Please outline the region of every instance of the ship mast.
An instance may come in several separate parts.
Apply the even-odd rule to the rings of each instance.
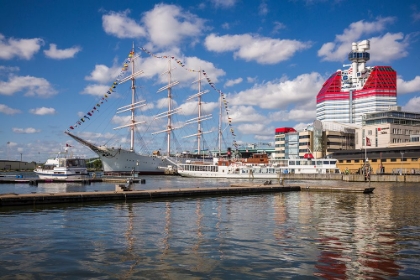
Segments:
[[[131,75],[130,75],[119,81],[119,85],[131,79],[131,104],[118,108],[116,114],[122,113],[130,110],[131,115],[131,119],[129,124],[121,126],[114,128],[114,130],[126,127],[130,127],[130,151],[134,153],[134,142],[135,126],[139,124],[146,123],[143,121],[138,123],[135,119],[135,109],[145,106],[146,104],[144,100],[136,102],[136,88],[135,81],[136,77],[144,73],[144,71],[140,70],[135,73],[135,60],[139,55],[135,55],[134,46],[134,42],[132,49],[130,53]],[[124,65],[125,68],[128,65]]]
[[[221,157],[221,149],[222,131],[222,95],[220,92],[219,105],[219,117],[218,140],[218,149],[219,157]]]
[[[187,99],[187,101],[192,99],[196,97],[198,98],[198,117],[189,120],[185,122],[186,125],[192,123],[197,122],[197,133],[192,135],[189,135],[182,138],[185,138],[193,136],[197,136],[197,154],[200,155],[201,153],[201,137],[204,133],[202,130],[201,125],[202,121],[206,120],[211,118],[213,116],[211,114],[202,116],[202,95],[208,92],[208,90],[202,91],[201,88],[202,73],[201,69],[197,72],[199,73],[198,78],[199,79],[193,82],[194,83],[198,83],[198,93],[195,94],[191,96]],[[207,133],[209,132],[204,132]]]
[[[131,104],[131,123],[132,125],[130,127],[130,151],[134,151],[134,132],[135,124],[134,126],[135,120],[135,116],[134,107],[136,91],[135,81],[134,72],[134,67],[135,61],[134,63],[134,59],[132,56],[131,71],[132,72],[131,79],[131,89],[132,93]],[[134,44],[133,42],[132,55],[134,55]]]
[[[165,132],[167,133],[167,154],[168,158],[170,156],[171,146],[171,134],[172,130],[179,128],[177,127],[173,127],[172,124],[172,115],[180,111],[182,109],[178,107],[179,108],[172,109],[172,93],[171,88],[176,85],[180,83],[177,81],[172,82],[172,77],[171,73],[174,68],[171,67],[171,59],[169,59],[168,62],[168,70],[163,73],[162,74],[162,75],[167,74],[168,76],[168,85],[165,86],[159,89],[157,92],[161,92],[165,90],[167,90],[168,96],[167,94],[168,104],[168,111],[159,114],[155,116],[155,120],[166,116],[167,118],[167,126],[165,130],[159,131],[151,134],[155,134]]]
[[[168,158],[170,156],[171,146],[171,141],[172,121],[172,115],[170,114],[172,106],[172,101],[171,103],[172,97],[172,92],[171,88],[173,87],[169,87],[167,88],[168,98],[168,105],[167,124],[167,154]],[[172,71],[171,66],[171,60],[168,60],[168,85],[171,84],[172,74],[171,76]]]

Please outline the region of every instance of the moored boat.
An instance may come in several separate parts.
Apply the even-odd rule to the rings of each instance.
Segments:
[[[290,173],[297,174],[316,174],[341,173],[336,165],[337,160],[328,158],[316,159],[308,158],[272,160],[265,154],[254,154],[252,158],[231,160],[232,159],[221,159],[215,158],[213,163],[209,164],[202,162],[191,162],[178,165],[178,174],[185,177],[217,178],[246,179],[279,179],[281,175]]]
[[[85,159],[72,157],[62,157],[58,154],[57,157],[52,159],[48,159],[45,164],[37,167],[34,171],[39,177],[41,179],[66,180],[81,180],[89,178],[89,174],[86,165]]]

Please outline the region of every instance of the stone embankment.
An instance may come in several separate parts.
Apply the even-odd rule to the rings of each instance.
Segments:
[[[417,183],[420,182],[420,175],[417,174],[413,175],[409,174],[405,175],[385,174],[374,174],[367,178],[363,175],[355,174],[282,174],[281,177],[284,180],[340,180],[348,182],[363,182],[367,181],[376,182],[413,182]]]

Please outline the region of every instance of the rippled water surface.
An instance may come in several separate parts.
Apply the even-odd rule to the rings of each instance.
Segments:
[[[375,189],[373,194],[314,192],[296,192],[240,196],[224,196],[126,202],[71,204],[29,207],[0,208],[0,279],[75,279],[84,278],[107,279],[255,279],[263,278],[276,279],[288,278],[341,279],[411,279],[420,277],[420,186],[412,184],[372,184]],[[83,185],[75,183],[61,184],[48,183],[36,187],[25,184],[0,184],[0,193],[60,192],[114,190],[114,184],[98,183]],[[146,184],[136,184],[135,189],[144,189],[227,186],[234,181],[185,179],[180,177],[152,177],[146,177]],[[292,185],[346,184],[342,182],[323,181],[287,182]]]

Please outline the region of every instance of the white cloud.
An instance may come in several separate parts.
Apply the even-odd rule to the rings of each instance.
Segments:
[[[0,94],[7,95],[12,95],[17,92],[26,91],[25,95],[29,96],[50,97],[56,94],[57,92],[51,85],[48,81],[42,78],[38,78],[30,76],[18,76],[10,75],[8,81],[4,82],[5,81],[0,81]]]
[[[262,1],[259,6],[258,9],[258,14],[262,16],[263,16],[267,15],[269,11],[268,8],[267,3],[266,3],[263,1]]]
[[[247,77],[247,82],[249,83],[253,83],[257,81],[257,78],[255,77]]]
[[[237,126],[237,130],[240,132],[244,134],[253,134],[251,135],[259,134],[263,134],[267,132],[267,128],[265,124],[257,123],[250,123],[246,124],[242,124]],[[270,131],[271,137],[273,137],[273,131]]]
[[[387,33],[380,37],[374,37],[370,39],[371,50],[370,51],[370,62],[378,62],[387,63],[407,56],[408,54],[407,50],[409,47],[410,36],[404,37],[403,33],[397,33],[393,34]]]
[[[7,41],[4,35],[0,34],[0,59],[11,59],[16,57],[28,60],[32,58],[33,55],[39,51],[41,46],[45,43],[41,38],[25,39],[19,39],[9,38]]]
[[[12,128],[12,130],[14,133],[23,134],[29,134],[38,133],[41,131],[34,128]]]
[[[312,121],[316,119],[316,113],[315,106],[308,106],[308,108],[306,109],[292,109],[288,114],[288,116],[289,120],[296,121]]]
[[[106,33],[113,35],[119,38],[138,38],[147,37],[153,45],[161,47],[172,46],[177,44],[187,37],[194,38],[200,36],[204,26],[204,20],[175,5],[161,4],[156,4],[152,10],[144,13],[142,18],[138,22],[129,17],[130,10],[119,12],[110,12],[102,17],[103,27]]]
[[[228,22],[224,23],[221,25],[222,28],[227,30],[230,29],[230,23],[226,23]]]
[[[305,43],[294,40],[285,40],[273,39],[265,37],[254,36],[249,34],[237,35],[230,35],[218,36],[214,34],[211,34],[205,38],[205,46],[209,51],[220,52],[234,51],[234,58],[239,58],[248,61],[255,61],[261,64],[273,64],[290,59],[297,51],[301,51],[311,47],[311,43]]]
[[[308,126],[308,123],[301,123],[303,122],[299,123],[293,127],[296,131],[300,131],[304,129]]]
[[[56,113],[56,110],[54,108],[40,107],[42,108],[30,109],[30,113],[37,115],[48,115],[48,114],[52,115]]]
[[[168,98],[162,98],[158,100],[157,100],[156,104],[156,108],[162,109],[166,109],[167,111],[168,105]],[[178,107],[178,103],[176,101],[172,99],[172,109],[176,109]]]
[[[89,85],[85,87],[81,93],[95,96],[104,96],[109,89],[111,87],[108,85],[102,85],[97,84],[93,85]]]
[[[0,65],[0,75],[8,74],[8,73],[13,72],[17,72],[21,69],[19,67],[13,66],[6,66]]]
[[[267,117],[257,112],[253,106],[231,106],[229,111],[229,115],[232,119],[232,123],[236,124],[240,122],[256,122],[261,123],[265,121]]]
[[[20,110],[11,108],[6,105],[2,104],[0,104],[0,113],[2,113],[8,115],[13,115],[18,113],[22,113],[21,112]]]
[[[141,26],[134,20],[128,17],[129,12],[131,11],[127,10],[122,12],[111,12],[107,14],[102,16],[102,24],[104,29],[107,34],[113,35],[119,38],[138,38],[145,37],[146,33],[145,29]]]
[[[325,77],[323,77],[318,73],[313,72],[313,73],[300,75],[293,80],[288,80],[272,81],[261,84],[254,85],[252,88],[242,91],[235,95],[229,96],[229,101],[234,105],[247,105],[258,106],[265,109],[284,109],[290,106],[296,106],[296,108],[305,109],[312,107],[315,108],[315,97],[325,80]]]
[[[78,46],[66,49],[61,49],[63,50],[57,49],[57,44],[50,44],[50,49],[48,50],[44,50],[44,54],[48,57],[54,59],[65,59],[72,58],[76,55],[75,54],[81,51],[81,47],[78,47]]]
[[[242,78],[238,78],[233,80],[229,80],[223,85],[226,87],[235,86],[233,85],[240,84],[243,80]]]
[[[408,101],[406,105],[403,106],[403,111],[414,112],[420,113],[420,96],[416,96]]]
[[[413,80],[409,81],[405,81],[400,77],[397,78],[397,93],[400,94],[404,94],[408,93],[419,92],[420,90],[420,76],[416,76]]]
[[[337,35],[334,41],[325,43],[318,51],[318,56],[322,58],[325,61],[343,61],[347,59],[347,55],[351,51],[352,43],[367,39],[370,39],[370,50],[368,51],[371,55],[371,61],[388,62],[408,55],[407,49],[409,48],[410,35],[404,36],[404,33],[387,33],[380,36],[367,38],[373,34],[379,33],[385,30],[386,26],[393,23],[396,19],[393,17],[387,17],[385,18],[379,18],[375,21],[371,22],[367,22],[362,20],[357,22],[351,23],[349,27],[343,31],[343,34]]]
[[[235,6],[237,0],[210,0],[215,7],[228,8]]]
[[[10,147],[16,147],[18,144],[15,142],[7,142],[7,145]]]
[[[160,57],[161,56],[175,57],[176,60],[180,60],[185,66],[184,69],[189,69],[205,71],[206,76],[202,75],[202,78],[210,78],[213,83],[217,83],[220,77],[225,75],[226,73],[221,69],[216,68],[213,63],[202,60],[196,57],[185,57],[181,54],[180,54],[178,49],[174,49],[163,52],[153,54]],[[160,83],[166,85],[168,81],[166,75],[161,75],[161,73],[167,71],[168,67],[168,59],[161,59],[153,57],[149,57],[140,61],[142,68],[148,70],[140,77],[147,78],[157,77]],[[172,77],[174,81],[178,81],[185,84],[190,83],[198,79],[198,72],[186,71],[174,71]],[[171,62],[172,67],[181,68],[173,58]],[[196,83],[191,86],[197,88]]]
[[[85,79],[88,80],[103,83],[109,82],[115,80],[121,71],[122,67],[122,65],[117,67],[117,66],[110,68],[104,65],[96,65],[94,70],[90,73],[90,76],[86,76]]]
[[[275,34],[279,32],[279,30],[283,29],[287,28],[286,27],[283,23],[276,21],[274,23],[273,33],[275,33]]]
[[[160,4],[156,4],[153,10],[145,13],[143,20],[147,28],[148,34],[152,43],[160,47],[169,46],[177,44],[187,37],[195,37],[200,36],[204,26],[204,20],[201,19],[185,10],[183,10],[179,7],[174,5]]]
[[[269,114],[269,115],[268,119],[273,120],[277,122],[290,122],[290,121],[294,122],[298,121],[303,122],[313,122],[316,118],[316,112],[315,105],[305,105],[307,106],[303,106],[300,108],[294,108],[289,111],[287,110],[280,110]],[[311,103],[310,101],[309,104]]]
[[[420,12],[417,12],[417,7],[416,5],[412,5],[411,8],[412,12],[413,10],[412,17],[414,22],[419,21],[420,19]]]
[[[180,105],[181,110],[179,114],[188,116],[193,115],[194,117],[198,116],[198,104],[196,100],[191,100],[193,101],[186,102]],[[209,114],[215,109],[219,107],[219,104],[216,102],[202,102],[201,107],[201,112],[202,116]]]
[[[213,63],[202,60],[196,57],[184,57],[180,54],[178,49],[175,48],[166,52],[153,54],[158,57],[162,56],[175,57],[176,59],[171,59],[172,67],[183,68],[178,65],[177,64],[176,60],[180,60],[185,65],[184,69],[190,69],[197,70],[196,72],[179,70],[173,72],[172,77],[173,81],[178,81],[182,84],[174,88],[175,92],[181,85],[191,85],[192,88],[198,89],[197,84],[191,82],[198,80],[198,70],[201,70],[201,77],[202,79],[210,77],[212,82],[217,83],[220,76],[224,76],[226,73],[222,70],[215,67]],[[108,90],[111,84],[104,85],[104,83],[115,79],[121,72],[121,67],[113,66],[115,67],[110,68],[104,65],[96,65],[94,70],[84,79],[101,83],[99,84],[93,84],[86,86],[82,92],[82,94],[88,94],[98,96],[104,95]],[[137,65],[141,65],[141,69],[147,69],[147,71],[140,76],[138,82],[140,86],[142,82],[141,79],[149,79],[156,77],[158,81],[158,84],[167,85],[167,76],[160,74],[168,69],[168,58],[157,58],[153,56],[148,56],[145,58],[139,58]],[[122,85],[118,85],[116,88],[116,92],[117,92]],[[206,85],[206,79],[201,84]]]

